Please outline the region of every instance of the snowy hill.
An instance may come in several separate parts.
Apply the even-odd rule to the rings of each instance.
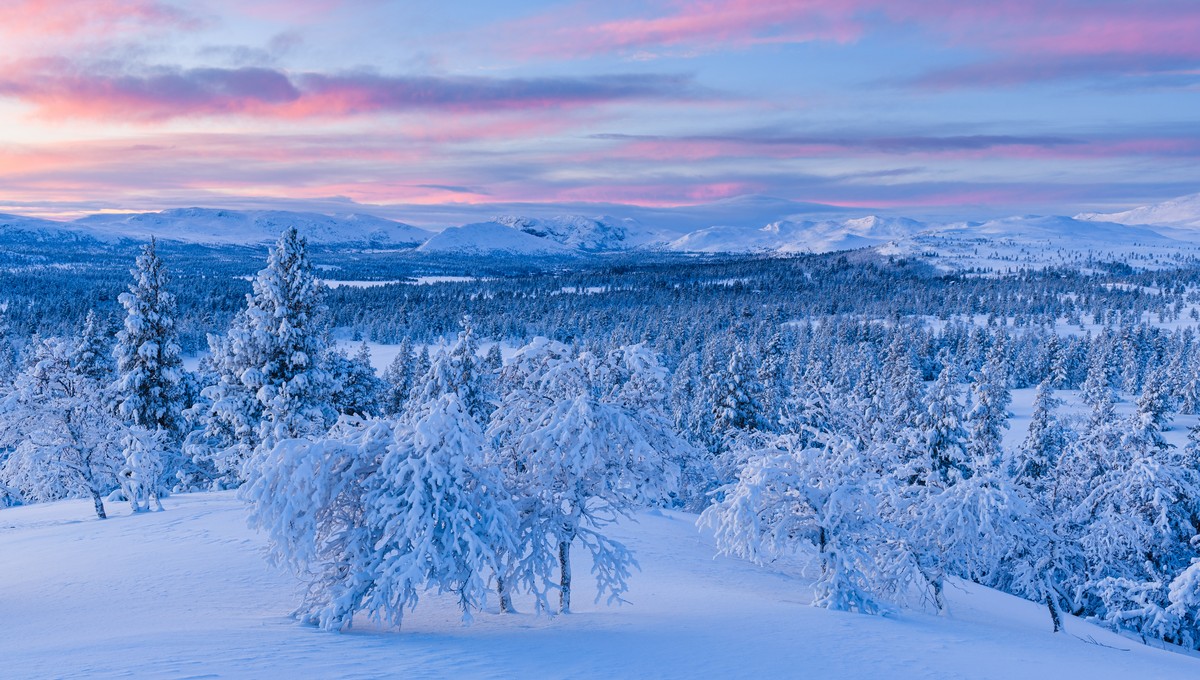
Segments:
[[[590,252],[615,251],[641,245],[654,240],[654,236],[631,219],[621,220],[610,218],[589,218],[575,215],[540,218],[507,215],[494,218],[495,222],[536,237],[547,239],[568,247]]]
[[[420,253],[457,254],[478,256],[485,255],[534,255],[538,256],[570,254],[574,250],[549,239],[534,236],[497,222],[483,222],[448,228],[431,237],[417,249]]]
[[[667,244],[667,249],[683,252],[750,252],[819,253],[868,247],[910,236],[926,228],[925,224],[910,219],[870,216],[842,220],[804,221],[780,220],[759,228],[728,226],[717,226],[692,232]]]
[[[1082,220],[1101,221],[1131,225],[1153,225],[1188,228],[1200,228],[1200,193],[1178,198],[1158,204],[1144,206],[1125,211],[1110,214],[1096,213],[1082,213],[1075,218]]]
[[[1142,260],[1139,266],[1167,266],[1180,259],[1200,255],[1200,233],[1196,239],[1183,239],[1167,235],[1149,227],[1079,219],[1060,216],[1020,216],[979,222],[959,222],[933,226],[909,237],[895,240],[877,248],[878,252],[887,255],[926,257],[941,267],[952,269],[973,268],[1000,269],[1020,267],[1036,268],[1061,265],[1083,266],[1088,262]]]
[[[256,244],[274,241],[288,226],[295,226],[312,244],[381,244],[397,246],[415,246],[428,239],[432,233],[410,225],[366,215],[331,216],[313,213],[277,211],[239,211],[201,208],[183,208],[149,213],[92,215],[69,224],[73,227],[101,238],[145,240],[152,236],[167,240],[208,244]]]
[[[587,561],[579,559],[576,613],[557,617],[480,612],[471,626],[463,628],[451,597],[425,596],[400,631],[383,631],[363,620],[348,634],[326,633],[298,625],[288,616],[299,600],[298,581],[263,561],[264,540],[246,528],[246,507],[229,492],[181,495],[164,500],[165,512],[130,515],[126,507],[110,503],[111,519],[95,521],[88,501],[69,501],[0,510],[0,601],[9,626],[0,641],[5,678],[222,677],[687,678],[778,677],[895,678],[1200,678],[1200,658],[1149,647],[1070,617],[1064,633],[1051,634],[1043,607],[972,585],[949,588],[950,615],[899,612],[882,618],[810,607],[810,581],[786,564],[763,568],[730,558],[713,558],[712,540],[696,531],[693,515],[650,511],[611,530],[634,551],[641,564],[623,607],[592,604]]]
[[[5,214],[0,214],[0,238],[33,242],[89,241],[93,239],[87,232],[76,229],[65,223],[30,217]]]

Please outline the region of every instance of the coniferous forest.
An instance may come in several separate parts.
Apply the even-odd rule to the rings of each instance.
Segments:
[[[1200,269],[1192,265],[1149,271],[1121,262],[1089,262],[1087,267],[954,272],[866,251],[797,256],[621,254],[569,259],[438,258],[399,253],[312,248],[292,229],[269,249],[126,243],[93,252],[11,249],[0,275],[0,507],[87,497],[101,520],[114,502],[152,513],[173,493],[234,488],[251,507],[251,522],[270,538],[271,558],[307,576],[308,588],[297,615],[328,630],[344,630],[358,613],[394,627],[427,591],[452,593],[466,620],[492,597],[504,612],[517,594],[545,612],[569,612],[575,579],[593,579],[599,593],[614,604],[626,596],[637,556],[606,529],[645,506],[693,511],[724,553],[766,563],[781,555],[810,554],[816,566],[815,606],[873,614],[916,604],[938,612],[952,579],[970,580],[1036,602],[1054,631],[1067,613],[1182,647],[1200,649],[1200,431],[1181,425],[1200,413]],[[1013,393],[1031,400],[1027,428],[1010,433]],[[590,555],[592,573],[572,574],[572,551]],[[372,367],[372,351],[395,354],[381,371]]]

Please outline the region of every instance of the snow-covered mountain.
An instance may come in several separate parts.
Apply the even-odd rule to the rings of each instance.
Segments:
[[[1021,216],[983,221],[925,222],[898,216],[863,215],[814,204],[804,204],[754,196],[703,205],[674,208],[630,208],[606,216],[506,214],[487,222],[476,222],[435,232],[387,219],[363,214],[329,215],[305,212],[187,208],[135,214],[98,214],[67,222],[0,214],[0,239],[35,242],[92,242],[143,241],[154,235],[162,240],[213,245],[255,245],[274,241],[287,226],[296,226],[313,244],[413,248],[424,253],[492,254],[558,256],[642,250],[700,253],[817,253],[867,248],[891,255],[920,256],[937,251],[944,265],[956,260],[963,266],[1016,261],[1023,255],[1045,262],[1078,256],[1119,258],[1132,253],[1197,255],[1200,242],[1200,193],[1155,205],[1112,214],[1086,213],[1075,216]],[[990,243],[987,259],[978,255]]]
[[[580,249],[587,252],[620,251],[633,245],[642,245],[636,230],[637,224],[631,219],[612,219],[583,217],[579,215],[568,215],[544,218],[515,215],[505,215],[495,218],[494,222],[530,235],[553,241],[567,247]]]
[[[90,240],[90,236],[86,231],[75,228],[68,223],[59,222],[31,217],[5,214],[0,214],[0,238],[17,239],[33,242],[44,242],[51,241],[56,242]]]
[[[86,217],[69,224],[96,237],[112,240],[125,238],[143,240],[154,236],[160,239],[205,244],[256,244],[274,241],[288,226],[295,226],[310,242],[319,244],[366,243],[399,246],[415,246],[427,240],[432,233],[407,224],[372,216],[359,214],[333,216],[311,213],[276,211],[240,211],[200,208],[186,208],[136,214],[99,214]]]
[[[819,253],[868,247],[911,236],[928,227],[923,223],[904,218],[868,216],[841,220],[802,221],[780,220],[759,228],[732,226],[717,226],[692,232],[672,241],[667,245],[667,249],[683,252],[748,252]]]
[[[434,235],[416,249],[420,252],[443,254],[459,254],[476,256],[487,255],[532,255],[536,256],[563,255],[579,252],[552,240],[532,235],[497,222],[482,222],[448,228]]]
[[[1107,214],[1101,213],[1082,213],[1075,217],[1080,220],[1101,221],[1131,225],[1152,225],[1188,228],[1200,228],[1200,192],[1157,204],[1144,206],[1125,211]]]

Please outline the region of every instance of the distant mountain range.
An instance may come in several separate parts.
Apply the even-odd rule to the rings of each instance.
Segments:
[[[0,214],[0,239],[94,242],[144,241],[153,236],[165,241],[217,245],[255,245],[272,242],[287,226],[295,226],[314,244],[407,249],[436,254],[562,256],[641,250],[702,253],[816,253],[873,247],[884,253],[908,255],[942,253],[943,258],[962,258],[967,249],[978,260],[980,243],[1010,250],[990,252],[991,258],[1016,259],[1022,249],[1043,254],[1050,250],[1118,254],[1134,249],[1196,250],[1200,243],[1200,194],[1111,214],[1086,213],[1073,216],[1026,216],[980,221],[926,222],[898,216],[865,215],[832,207],[748,196],[701,206],[674,208],[632,208],[624,216],[549,216],[501,215],[490,220],[430,231],[397,221],[361,214],[337,215],[280,211],[242,211],[200,208],[175,209],[149,213],[93,215],[69,222]]]

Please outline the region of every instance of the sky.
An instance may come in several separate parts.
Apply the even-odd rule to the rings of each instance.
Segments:
[[[752,195],[908,214],[1070,212],[1126,208],[1200,191],[1200,3],[1195,0],[608,0],[604,2],[367,0],[0,0],[0,212],[67,218],[93,212],[147,210],[197,205],[369,212],[401,219],[421,206],[563,206],[575,212],[610,203],[662,208],[695,205]]]

